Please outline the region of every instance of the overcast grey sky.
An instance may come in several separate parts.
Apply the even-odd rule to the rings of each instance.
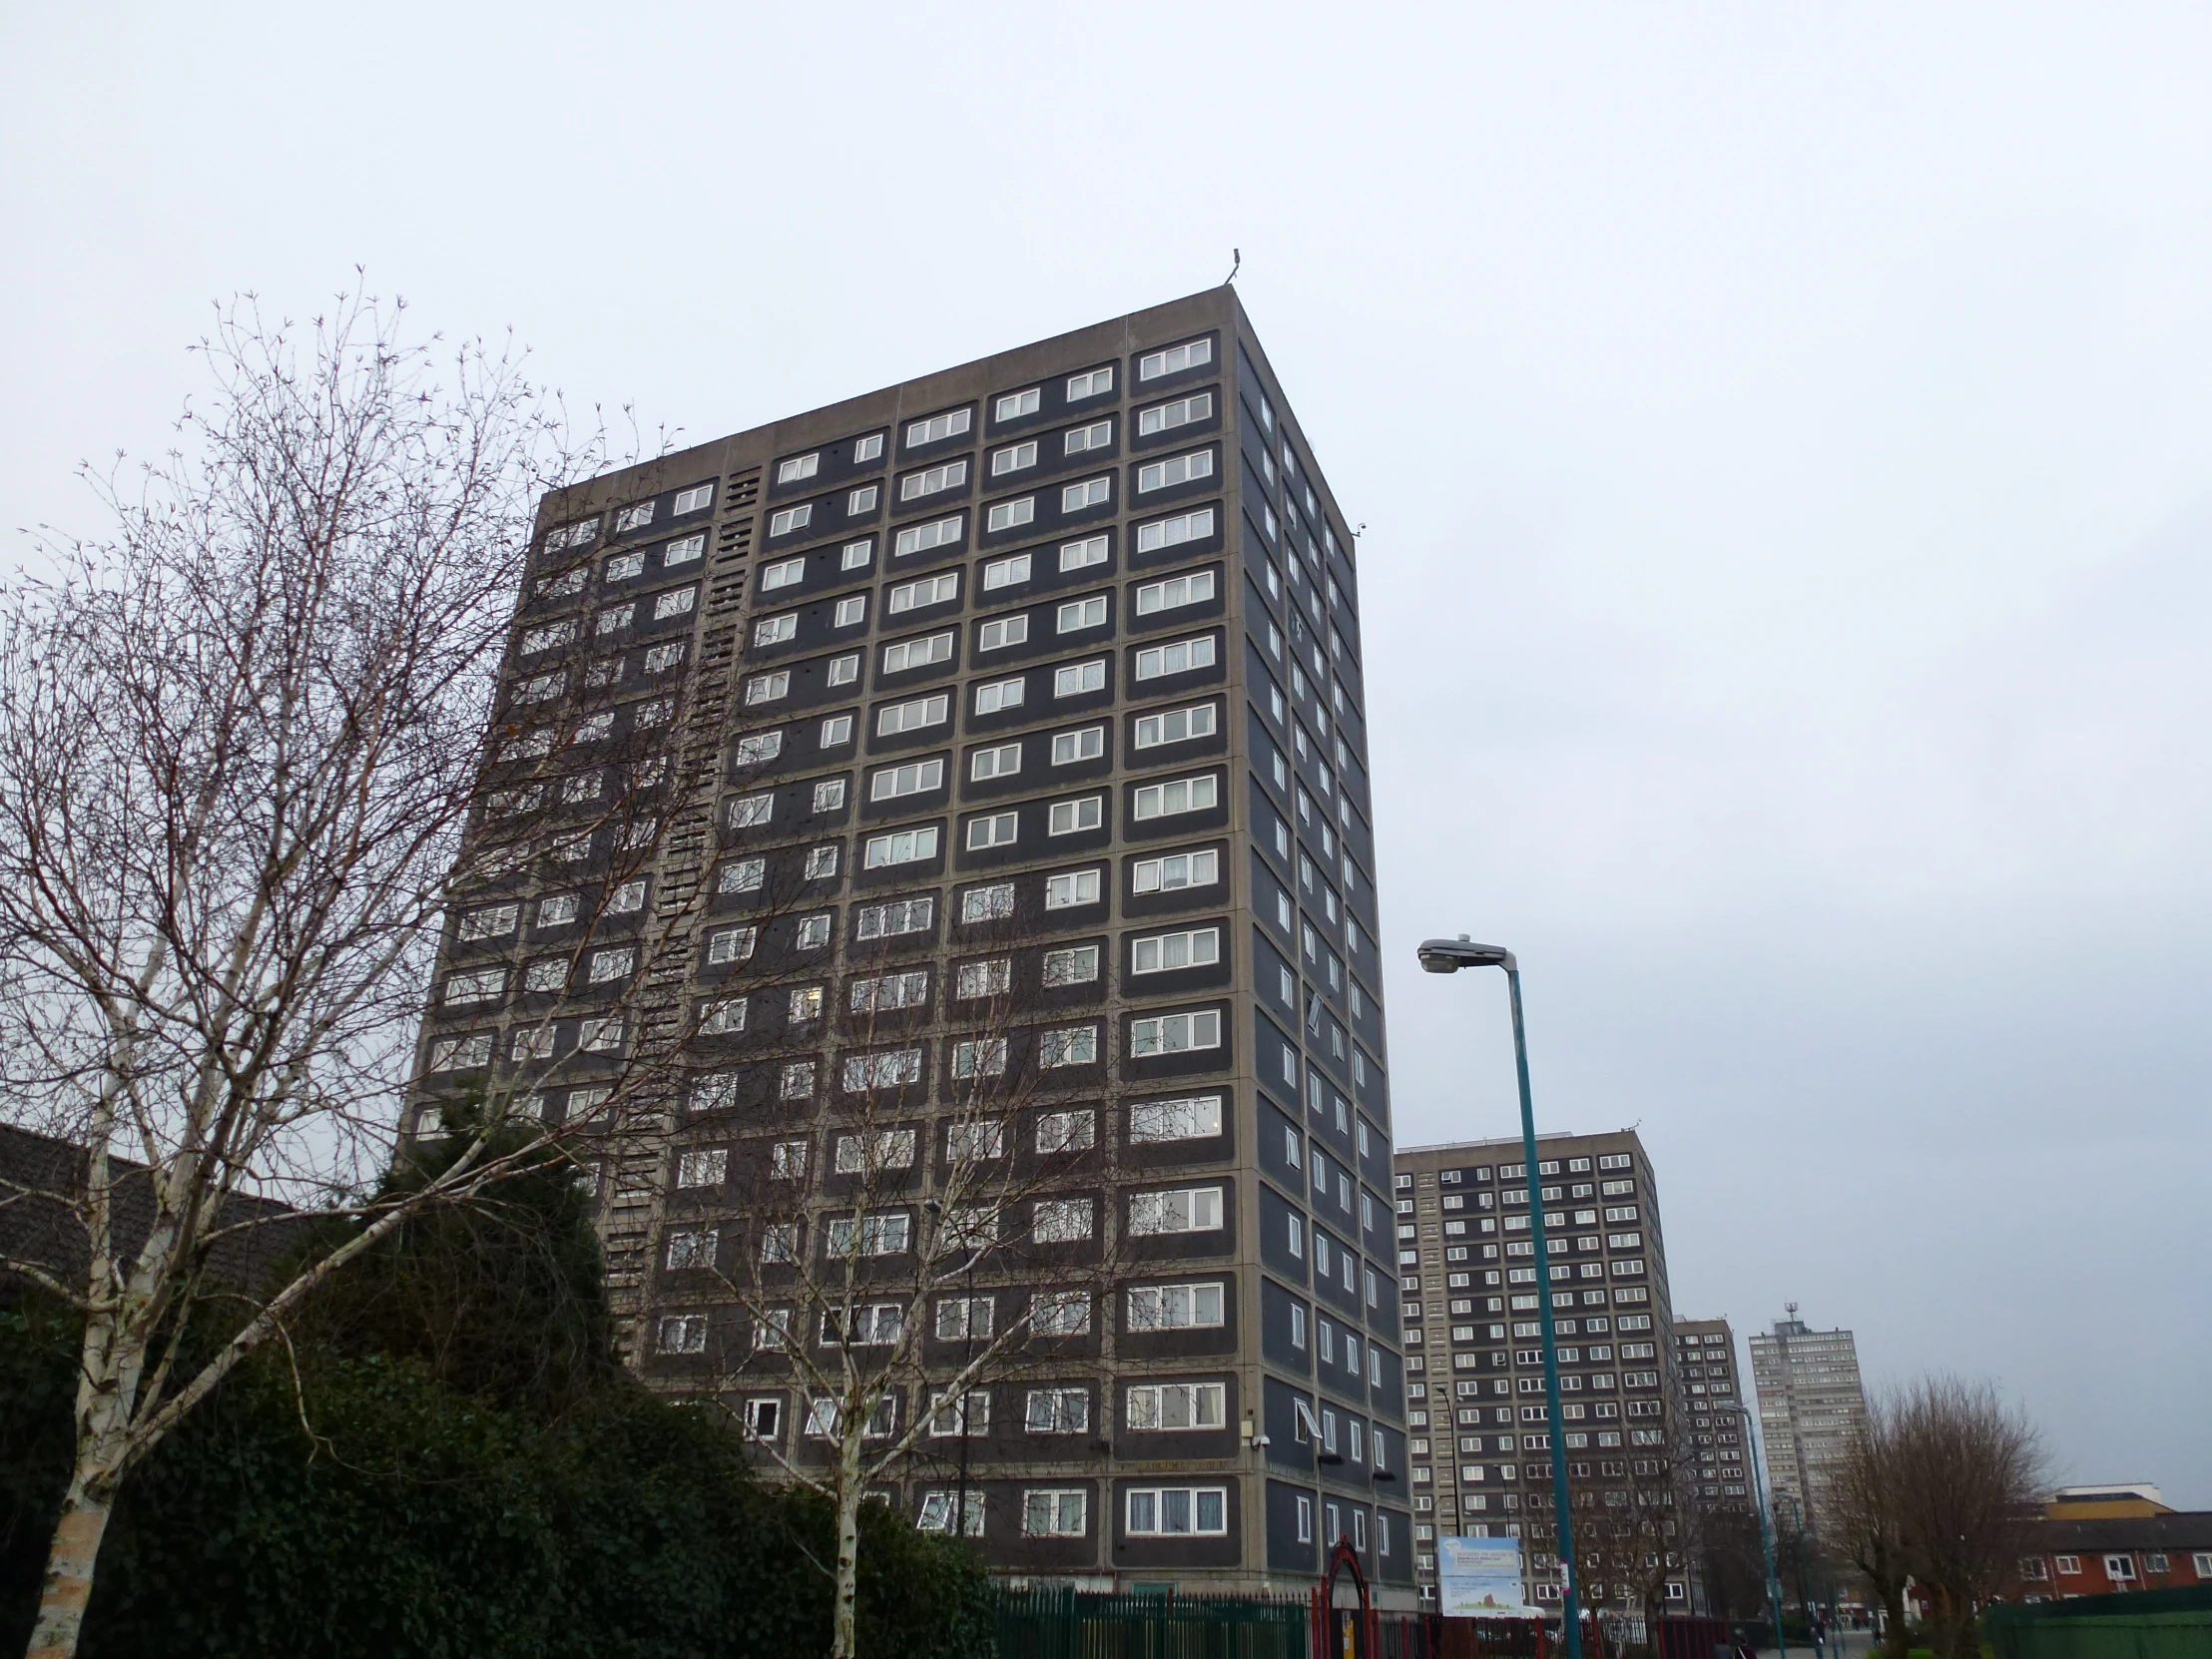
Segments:
[[[1557,1129],[1639,1124],[1659,1167],[1677,1305],[1756,1328],[1794,1298],[1815,1325],[1850,1325],[1876,1381],[1935,1367],[1991,1375],[2042,1423],[2065,1475],[2160,1480],[2172,1501],[2212,1506],[2212,1204],[2206,1201],[2212,921],[2212,15],[2200,6],[12,6],[0,22],[0,515],[87,525],[73,460],[155,442],[196,376],[182,349],[233,289],[307,313],[359,264],[447,331],[516,329],[550,381],[703,439],[1209,285],[1245,251],[1240,287],[1361,542],[1398,1139],[1411,1143],[1513,1130],[1502,983],[1423,979],[1410,947],[1431,931],[1500,938],[1522,955],[1540,1121]]]

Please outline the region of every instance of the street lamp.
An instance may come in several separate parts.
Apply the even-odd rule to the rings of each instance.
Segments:
[[[1575,1564],[1548,1256],[1517,963],[1512,952],[1502,947],[1471,943],[1464,934],[1457,939],[1431,939],[1418,946],[1420,967],[1430,973],[1452,973],[1464,968],[1501,966],[1507,978],[1516,1061],[1529,1209],[1540,1314],[1557,1544],[1562,1576],[1562,1604],[1566,1659],[1582,1659]]]

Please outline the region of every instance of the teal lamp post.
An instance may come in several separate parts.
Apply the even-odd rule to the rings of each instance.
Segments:
[[[1572,1540],[1570,1507],[1548,1256],[1517,961],[1512,952],[1502,947],[1473,943],[1463,935],[1457,939],[1431,939],[1418,946],[1418,959],[1425,972],[1452,973],[1464,968],[1500,966],[1507,977],[1517,1071],[1525,1165],[1540,1314],[1557,1548],[1562,1574],[1562,1600],[1566,1659],[1583,1659],[1579,1627],[1578,1574]]]

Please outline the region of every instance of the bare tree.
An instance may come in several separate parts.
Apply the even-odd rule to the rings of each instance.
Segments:
[[[1880,1394],[1868,1401],[1867,1417],[1853,1437],[1835,1473],[1827,1528],[1835,1545],[1865,1579],[1883,1610],[1886,1623],[1885,1650],[1890,1659],[1905,1659],[1909,1644],[1905,1611],[1905,1586],[1910,1570],[1901,1504],[1901,1403],[1894,1395]]]
[[[1980,1610],[2014,1574],[2023,1536],[2033,1518],[2045,1468],[2039,1435],[2021,1411],[2004,1405],[1992,1384],[1940,1375],[1916,1381],[1889,1404],[1893,1453],[1885,1463],[1894,1488],[1897,1532],[1914,1576],[1929,1586],[1939,1631],[1938,1652],[1950,1659],[1973,1659],[1979,1649],[1976,1622]]]
[[[107,540],[50,545],[60,574],[13,584],[0,617],[0,1043],[13,1119],[83,1147],[82,1172],[52,1192],[0,1188],[0,1204],[39,1204],[76,1220],[76,1259],[0,1259],[83,1316],[74,1463],[50,1549],[31,1654],[75,1651],[108,1518],[125,1477],[328,1277],[423,1207],[463,1199],[540,1154],[551,1132],[492,1138],[535,1098],[530,1062],[474,1085],[476,1139],[431,1181],[379,1184],[396,1151],[424,988],[449,902],[496,896],[548,848],[496,811],[502,774],[556,758],[484,730],[540,493],[598,460],[596,440],[579,447],[515,358],[464,344],[439,375],[434,344],[404,344],[399,310],[351,297],[298,338],[245,306],[226,311],[204,349],[217,393],[136,489],[93,477],[116,526]],[[276,1283],[223,1282],[210,1265],[283,1212],[268,1199],[352,1213],[362,1222],[345,1243]],[[651,781],[634,776],[599,814],[587,925],[629,891],[619,828]],[[470,990],[448,983],[439,1013]]]
[[[853,1653],[859,1505],[876,1484],[948,1460],[941,1446],[957,1445],[961,1475],[921,1518],[925,1527],[975,1536],[984,1497],[965,1483],[967,1445],[992,1431],[992,1398],[1014,1380],[1076,1365],[1094,1372],[1099,1328],[1112,1309],[1112,1262],[1120,1231],[1107,1164],[1117,1136],[1098,1103],[1112,1045],[1097,993],[1104,982],[1103,941],[1032,948],[1007,925],[971,933],[962,952],[921,957],[883,951],[847,963],[843,1008],[823,1006],[824,988],[792,986],[782,1045],[762,1042],[739,1067],[696,1083],[689,1130],[735,1141],[740,1224],[728,1231],[698,1225],[669,1234],[669,1265],[699,1267],[697,1312],[664,1313],[665,1349],[705,1341],[708,1310],[718,1303],[741,1315],[712,1385],[726,1396],[755,1392],[737,1406],[767,1458],[788,1477],[825,1494],[835,1510],[833,1657]],[[1067,1419],[1046,1425],[1090,1438],[1088,1389],[1045,1402]]]

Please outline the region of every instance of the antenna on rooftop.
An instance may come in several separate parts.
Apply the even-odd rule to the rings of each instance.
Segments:
[[[1234,281],[1241,267],[1241,249],[1233,248],[1233,268],[1225,281],[1225,285]]]

